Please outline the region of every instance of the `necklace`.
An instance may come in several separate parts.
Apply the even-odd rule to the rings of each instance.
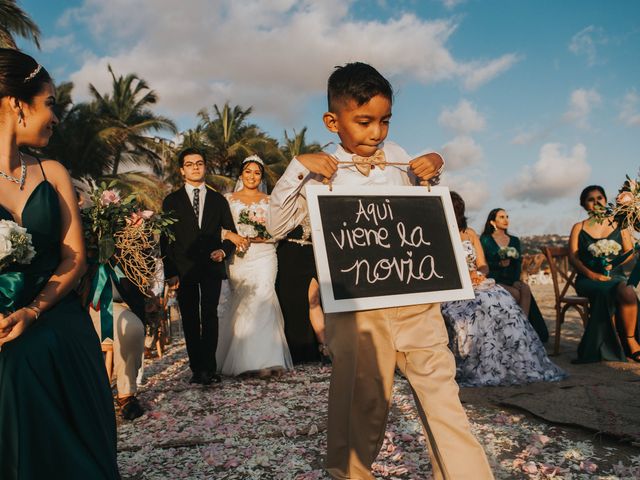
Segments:
[[[23,157],[21,152],[18,150],[18,156],[20,160],[21,166],[21,174],[19,178],[5,173],[0,170],[0,177],[13,182],[19,185],[21,191],[23,189],[26,177],[26,164]]]

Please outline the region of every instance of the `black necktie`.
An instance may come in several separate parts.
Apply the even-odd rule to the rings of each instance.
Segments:
[[[199,209],[200,211],[199,198],[200,192],[199,188],[195,188],[193,192],[194,193],[193,200],[193,207],[196,218],[196,220],[199,226]]]

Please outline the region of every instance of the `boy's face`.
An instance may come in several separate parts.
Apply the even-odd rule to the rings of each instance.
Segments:
[[[323,119],[328,130],[338,134],[343,147],[347,152],[366,157],[373,155],[384,140],[388,133],[392,107],[391,101],[382,95],[377,95],[359,107],[354,100],[350,100],[345,103],[341,103],[335,112],[325,112]]]

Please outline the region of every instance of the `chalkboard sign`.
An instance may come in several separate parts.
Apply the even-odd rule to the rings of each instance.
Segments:
[[[449,193],[448,187],[432,187],[430,191],[424,187],[384,186],[377,187],[335,186],[330,190],[328,186],[308,185],[306,191],[312,230],[313,245],[320,285],[323,308],[328,313],[437,302],[473,298],[473,291]]]

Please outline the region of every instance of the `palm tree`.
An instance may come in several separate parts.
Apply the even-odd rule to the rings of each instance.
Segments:
[[[294,157],[301,154],[310,153],[317,153],[323,150],[326,146],[322,146],[316,142],[309,144],[306,143],[306,136],[307,129],[306,125],[298,134],[294,128],[293,133],[293,137],[290,138],[286,130],[284,132],[285,144],[282,148],[283,155],[284,155],[288,162]]]
[[[82,103],[72,107],[59,118],[60,120],[48,145],[42,149],[44,156],[58,160],[68,169],[74,178],[97,178],[112,166],[112,157],[111,152],[100,138],[100,119],[95,105],[90,103]]]
[[[296,156],[308,153],[317,153],[323,151],[329,144],[322,146],[319,143],[315,142],[308,144],[306,138],[307,127],[305,125],[298,134],[294,128],[293,131],[293,135],[291,138],[285,129],[284,134],[285,143],[280,149],[285,160],[273,168],[279,176],[282,174],[292,159]]]
[[[147,209],[157,212],[162,211],[162,203],[167,191],[166,184],[154,174],[142,172],[128,172],[115,175],[108,175],[97,178],[95,183],[98,185],[103,181],[108,185],[115,180],[114,187],[120,191],[122,199],[134,193],[138,202]]]
[[[94,104],[82,103],[74,106],[71,95],[74,85],[70,82],[65,82],[56,86],[56,102],[54,109],[59,121],[47,146],[39,150],[37,154],[44,157],[58,160],[69,169],[74,178],[95,178],[101,175],[110,164],[110,156],[103,143],[99,141],[98,134],[100,130],[98,115]]]
[[[173,133],[178,133],[173,121],[169,118],[154,114],[148,107],[156,103],[158,97],[145,81],[134,74],[117,77],[109,64],[108,70],[112,78],[112,93],[103,95],[91,84],[89,86],[90,92],[94,99],[102,127],[99,133],[99,137],[107,146],[111,153],[111,169],[113,175],[117,174],[120,165],[124,160],[136,164],[146,164],[151,166],[156,173],[160,173],[162,166],[162,160],[158,145],[153,138],[146,136],[150,131],[159,131],[166,130]]]
[[[315,142],[308,144],[306,138],[307,127],[303,127],[301,131],[298,134],[294,128],[291,138],[285,129],[284,134],[285,144],[280,148],[282,156],[282,161],[270,165],[270,170],[277,179],[283,174],[291,160],[298,155],[308,153],[315,153],[320,152],[330,144],[322,146],[319,143]]]
[[[228,102],[221,109],[215,104],[213,108],[214,115],[213,119],[206,110],[201,110],[198,114],[201,120],[200,124],[206,134],[207,152],[212,161],[213,173],[235,178],[239,173],[242,160],[251,154],[259,154],[267,163],[275,157],[279,160],[280,153],[277,147],[277,141],[269,137],[256,126],[247,122],[247,118],[252,113],[252,108],[243,109],[240,105],[231,108]]]
[[[14,37],[15,35],[33,41],[37,48],[40,49],[39,39],[40,35],[39,28],[29,15],[16,4],[16,0],[0,0],[0,47],[17,49]]]

